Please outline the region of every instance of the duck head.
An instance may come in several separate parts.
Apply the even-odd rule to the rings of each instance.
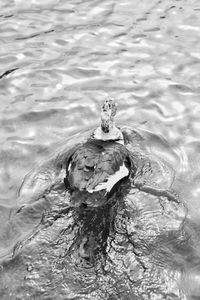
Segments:
[[[114,118],[116,114],[117,110],[117,106],[115,102],[111,99],[106,99],[108,100],[105,100],[101,108],[101,123],[99,127],[94,131],[94,138],[97,139],[105,141],[109,140],[116,141],[123,144],[123,137],[122,133],[119,128],[118,129],[115,125]]]

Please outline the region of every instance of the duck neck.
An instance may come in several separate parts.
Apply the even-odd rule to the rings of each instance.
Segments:
[[[101,123],[99,127],[95,130],[94,134],[94,138],[99,140],[108,141],[110,140],[118,142],[124,144],[124,141],[122,133],[115,125],[114,118],[116,114],[117,109],[117,105],[114,103],[112,99],[107,99],[103,104],[101,110]]]
[[[106,120],[102,120],[101,125],[95,130],[94,134],[94,138],[99,140],[108,141],[110,140],[118,142],[122,144],[124,144],[123,136],[122,133],[119,128],[117,128],[113,120],[111,123],[111,119],[109,122],[103,122]]]
[[[101,113],[101,128],[102,132],[106,134],[111,133],[112,133],[113,128],[115,128],[114,118],[115,117],[111,115],[107,112],[102,111],[104,112]]]

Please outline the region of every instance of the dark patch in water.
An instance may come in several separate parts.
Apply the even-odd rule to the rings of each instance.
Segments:
[[[6,76],[15,71],[16,70],[20,69],[18,68],[14,68],[6,71],[1,75],[0,74],[0,79],[1,79]]]
[[[147,18],[137,18],[136,21],[138,22],[143,21],[147,21]]]
[[[45,34],[49,33],[54,32],[53,28],[52,30],[49,30],[44,32]]]
[[[3,16],[5,17],[3,18],[9,18],[15,16],[12,14],[10,15]]]
[[[40,33],[34,34],[29,36],[23,37],[17,37],[16,40],[21,40],[30,39],[41,35],[45,33],[46,34],[52,32],[54,32],[54,30],[50,30]]]
[[[192,89],[188,86],[180,84],[173,84],[169,85],[170,88],[183,92],[187,93],[187,92],[191,93],[192,91]]]
[[[146,32],[155,32],[160,30],[160,28],[158,27],[154,27],[156,28],[152,28],[144,30]]]
[[[33,38],[40,35],[40,32],[39,34],[35,34],[27,37],[21,37],[15,39],[17,40],[23,40]]]

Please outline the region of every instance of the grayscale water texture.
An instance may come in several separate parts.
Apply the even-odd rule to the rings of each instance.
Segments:
[[[200,299],[200,68],[200,0],[103,0],[99,1],[55,0],[0,0],[0,193],[0,300],[24,299],[109,300],[195,300]],[[124,186],[113,205],[89,211],[71,208],[64,189],[55,189],[45,198],[24,208],[19,205],[18,191],[26,174],[34,168],[40,172],[37,165],[51,155],[67,138],[66,147],[70,147],[74,139],[73,135],[82,132],[80,136],[76,136],[76,141],[84,137],[84,132],[99,125],[100,104],[108,97],[113,97],[118,103],[117,122],[138,130],[143,138],[138,140],[138,149],[144,159],[149,152],[151,167],[142,171],[141,178],[150,181],[150,188],[144,191]],[[178,202],[170,200],[164,190],[172,189],[177,196]],[[154,188],[154,181],[161,187],[161,192]]]

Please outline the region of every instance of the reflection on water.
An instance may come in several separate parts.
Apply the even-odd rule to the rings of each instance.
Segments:
[[[158,203],[158,198],[143,191],[133,197],[135,202],[131,203],[127,198],[126,206],[130,209],[119,208],[112,218],[119,229],[119,233],[110,229],[106,243],[110,258],[107,263],[108,275],[94,277],[90,268],[85,275],[79,271],[75,271],[69,257],[59,261],[59,254],[52,255],[52,251],[58,254],[62,247],[50,245],[56,238],[56,233],[74,222],[73,216],[57,218],[52,232],[47,225],[24,251],[22,256],[5,266],[1,279],[3,287],[1,291],[2,299],[14,299],[17,288],[22,299],[26,289],[19,274],[26,275],[29,289],[26,299],[38,294],[37,299],[52,297],[52,299],[72,299],[115,299],[163,299],[167,290],[169,299],[198,299],[200,295],[200,242],[199,226],[200,208],[199,204],[200,158],[199,154],[200,140],[199,106],[200,28],[199,17],[200,5],[198,0],[140,1],[133,0],[121,1],[106,0],[102,1],[29,1],[19,0],[12,2],[2,0],[0,4],[1,11],[0,18],[1,27],[0,32],[0,95],[1,99],[0,120],[0,190],[1,194],[0,211],[2,224],[6,224],[7,220],[11,220],[10,226],[0,227],[5,236],[1,245],[5,250],[12,237],[13,246],[23,231],[25,236],[41,217],[33,206],[32,218],[24,218],[28,213],[22,210],[13,218],[18,208],[16,202],[18,190],[25,175],[41,160],[47,157],[59,142],[75,133],[97,125],[100,103],[109,95],[118,101],[119,106],[118,121],[133,127],[139,127],[150,131],[145,137],[150,140],[149,150],[157,157],[173,167],[174,173],[172,187],[189,210],[185,219],[185,209],[165,199]],[[129,243],[121,233],[124,222],[129,238]],[[87,242],[79,240],[82,253]],[[49,205],[41,202],[42,212]],[[8,288],[11,276],[14,286]],[[65,239],[74,238],[68,232]],[[86,283],[91,289],[85,287],[85,297],[83,290]],[[144,272],[143,264],[149,268]],[[162,137],[168,142],[160,142]],[[72,234],[77,234],[76,227]],[[83,295],[78,295],[79,289]],[[91,237],[91,244],[95,240]],[[55,292],[57,285],[59,292]]]

